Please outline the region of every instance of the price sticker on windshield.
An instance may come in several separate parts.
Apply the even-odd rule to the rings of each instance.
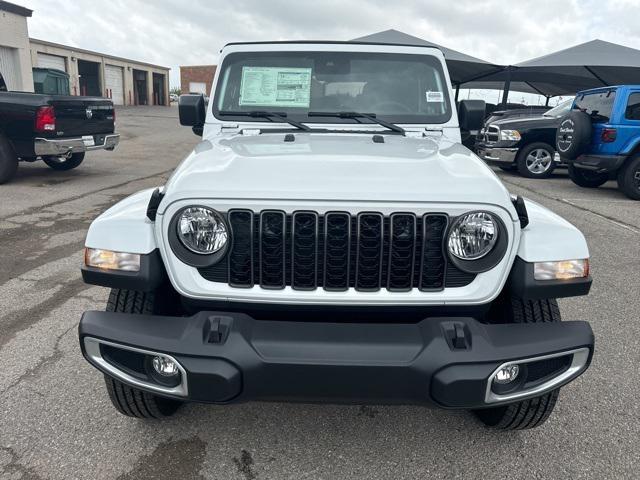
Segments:
[[[276,67],[265,67],[243,66],[242,71],[239,106],[297,107],[308,108],[310,104],[311,76],[312,68]]]
[[[444,96],[442,92],[438,91],[427,91],[426,94],[426,101],[429,103],[444,103]]]

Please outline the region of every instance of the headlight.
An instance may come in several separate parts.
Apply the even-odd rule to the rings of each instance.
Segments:
[[[515,130],[501,130],[500,133],[500,140],[507,141],[519,141],[521,138],[519,131]]]
[[[207,255],[215,253],[221,250],[228,243],[228,230],[225,221],[219,213],[211,209],[204,207],[189,207],[181,211],[176,225],[177,235],[181,243],[190,251],[202,255]]]
[[[486,212],[473,212],[460,216],[451,227],[447,243],[450,254],[462,260],[476,260],[481,258],[488,254],[493,248],[497,242],[499,231],[499,227],[497,222],[492,215]]]

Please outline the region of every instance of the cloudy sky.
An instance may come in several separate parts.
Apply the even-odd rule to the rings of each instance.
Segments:
[[[510,1],[488,0],[241,0],[148,0],[10,0],[34,10],[28,26],[32,37],[172,67],[171,86],[179,84],[179,66],[216,63],[220,47],[229,42],[238,41],[309,39],[329,39],[346,40],[393,28],[495,63],[505,64],[514,63],[597,38],[640,49],[640,30],[637,25],[640,8],[640,0],[528,0]]]

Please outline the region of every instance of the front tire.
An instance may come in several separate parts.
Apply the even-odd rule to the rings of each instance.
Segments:
[[[571,164],[568,167],[568,174],[573,183],[584,188],[596,188],[606,183],[609,179],[609,173],[600,173],[589,170],[578,168]]]
[[[555,169],[555,165],[553,160],[555,152],[552,146],[545,143],[537,142],[526,146],[520,150],[516,162],[518,171],[523,177],[530,178],[548,178]]]
[[[50,156],[46,156],[42,158],[46,165],[55,170],[60,171],[67,171],[78,167],[83,161],[85,156],[85,152],[81,152],[72,154],[69,158],[63,157]]]
[[[549,417],[553,411],[559,394],[559,388],[541,396],[502,406],[475,410],[474,414],[487,427],[503,430],[518,430],[534,428],[543,424]],[[556,299],[533,300],[527,301],[514,297],[501,300],[499,311],[507,323],[525,323],[558,322],[562,320]]]
[[[619,189],[629,198],[635,200],[640,200],[640,155],[636,155],[629,160],[620,170],[618,173],[617,181]]]
[[[181,405],[180,401],[155,395],[127,385],[111,377],[105,375],[104,379],[109,399],[118,412],[124,415],[136,418],[151,419],[158,419],[173,415]],[[165,315],[175,313],[176,306],[174,293],[157,291],[147,292],[119,289],[112,289],[107,304],[106,311],[140,314],[151,314]]]

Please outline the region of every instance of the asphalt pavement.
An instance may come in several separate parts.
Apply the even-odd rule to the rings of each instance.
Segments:
[[[352,479],[428,479],[451,478],[512,479],[638,478],[640,469],[640,347],[640,202],[630,201],[617,191],[613,182],[593,191],[574,186],[561,169],[549,180],[531,180],[496,170],[511,191],[540,202],[582,229],[591,249],[594,284],[590,296],[559,300],[563,318],[589,320],[596,335],[596,354],[590,370],[563,390],[553,416],[543,427],[529,431],[501,433],[484,428],[469,413],[434,410],[411,406],[349,406],[271,403],[250,403],[230,406],[188,405],[166,422],[133,420],[118,414],[108,402],[101,375],[82,359],[77,340],[77,324],[83,310],[104,308],[108,290],[83,284],[79,274],[84,237],[91,220],[109,206],[139,189],[160,185],[198,141],[189,129],[178,126],[176,107],[142,107],[118,111],[118,129],[124,138],[116,152],[91,152],[77,170],[57,173],[42,163],[22,164],[14,182],[0,186],[0,479]]]

